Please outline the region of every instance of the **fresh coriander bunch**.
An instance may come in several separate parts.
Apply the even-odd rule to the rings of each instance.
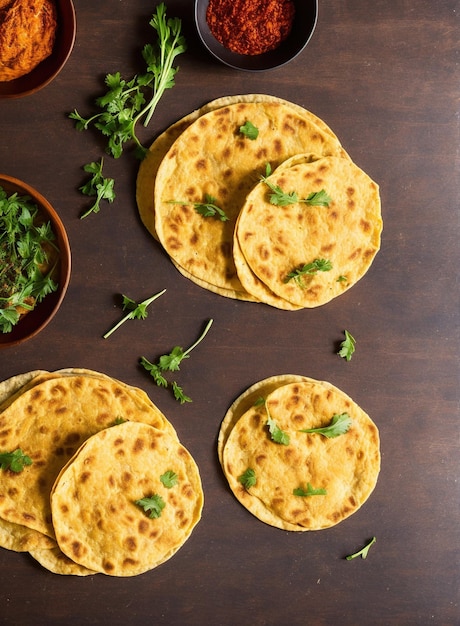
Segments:
[[[165,90],[172,88],[175,84],[175,76],[179,68],[174,66],[175,58],[186,50],[186,42],[182,32],[182,26],[180,18],[167,18],[165,4],[161,3],[157,7],[149,23],[158,34],[155,41],[144,46],[142,56],[146,64],[146,73],[136,75],[130,80],[124,80],[119,72],[106,75],[105,82],[108,89],[104,95],[96,99],[96,105],[103,110],[85,119],[75,110],[68,116],[76,122],[77,130],[86,130],[93,124],[108,140],[106,151],[116,159],[122,155],[125,142],[134,141],[136,148],[136,154],[142,159],[148,150],[141,144],[136,132],[137,125],[141,122],[146,127],[149,123],[157,105]]]
[[[17,192],[10,195],[0,186],[0,332],[9,333],[24,314],[31,310],[49,294],[57,290],[58,286],[52,277],[59,258],[59,250],[55,242],[55,236],[50,222],[41,222],[38,209],[29,196],[20,196]]]

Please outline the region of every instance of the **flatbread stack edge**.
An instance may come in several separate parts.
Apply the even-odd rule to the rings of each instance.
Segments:
[[[143,391],[98,372],[70,368],[53,372],[39,370],[23,374],[0,383],[0,452],[12,452],[19,449],[33,461],[17,473],[9,469],[0,470],[0,546],[19,552],[28,552],[47,569],[55,573],[84,576],[99,573],[115,576],[134,576],[152,569],[173,556],[188,538],[201,517],[204,499],[198,467],[189,452],[181,443],[173,426]],[[164,508],[154,517],[136,501],[159,497]],[[168,486],[161,477],[170,473],[175,478]],[[79,543],[86,548],[81,552],[74,547]]]
[[[143,223],[155,239],[159,241],[181,274],[205,289],[230,298],[263,303],[282,309],[294,311],[322,305],[348,290],[367,272],[380,247],[382,220],[378,185],[353,163],[337,137],[325,122],[309,111],[289,101],[263,94],[248,94],[217,99],[194,111],[171,126],[156,139],[139,169],[136,188],[137,205]],[[261,180],[269,165],[273,176],[284,173],[289,192],[306,187],[308,193],[321,190],[321,185],[330,185],[328,192],[332,200],[328,208],[307,206],[301,200],[289,208],[271,205],[269,189]],[[278,276],[280,263],[293,270],[317,260],[318,249],[325,256],[332,246],[337,251],[333,273],[312,272],[302,281],[285,286],[285,272]],[[270,246],[259,246],[242,235],[239,225],[243,214],[254,230],[259,227],[259,218],[268,205],[270,212],[270,224],[265,223]],[[267,264],[276,254],[276,280],[268,281],[255,257],[263,253]],[[222,220],[200,214],[196,207],[209,201],[218,205],[228,219]],[[252,140],[241,133],[240,128],[249,121],[259,130],[257,138]],[[301,260],[292,265],[291,253],[294,246]],[[304,235],[301,241],[292,236],[301,229]],[[308,225],[314,222],[316,226],[314,236]],[[322,175],[325,169],[331,170],[327,178]],[[297,221],[299,215],[303,217],[301,227]],[[258,210],[253,213],[254,203]]]
[[[232,404],[222,422],[218,439],[218,456],[231,490],[239,502],[260,521],[280,529],[299,532],[332,527],[356,512],[367,500],[375,488],[380,470],[380,446],[378,429],[369,416],[345,393],[330,383],[296,375],[285,375],[268,378],[252,386]],[[342,434],[330,438],[318,432],[308,433],[301,431],[328,427],[335,415],[343,415],[351,420],[348,430]],[[272,428],[278,429],[286,438],[282,440],[272,437]],[[249,471],[251,482],[246,482]]]

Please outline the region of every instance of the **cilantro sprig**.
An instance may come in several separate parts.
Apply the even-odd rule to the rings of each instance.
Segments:
[[[56,254],[56,262],[51,261],[51,253],[58,253],[59,249],[55,242],[55,236],[50,222],[41,222],[38,208],[29,196],[16,193],[9,195],[4,188],[0,186],[0,332],[9,333],[19,321],[22,313],[31,310],[48,295],[57,290],[58,284],[52,279],[58,260],[58,254]]]
[[[8,452],[0,453],[0,470],[11,470],[12,472],[19,473],[25,468],[23,467],[32,465],[32,459],[28,455],[24,454],[22,450],[18,448],[14,451],[9,453]]]
[[[262,397],[256,401],[255,406],[264,406],[267,416],[267,420],[266,425],[270,434],[271,440],[278,444],[285,445],[289,445],[290,441],[290,437],[288,433],[284,431],[277,425],[276,421],[272,418],[268,408],[267,400]]]
[[[298,432],[309,433],[313,433],[320,434],[328,438],[334,438],[341,435],[346,433],[350,429],[352,422],[352,418],[345,412],[341,414],[334,414],[329,425],[325,427],[306,429],[302,429]]]
[[[340,345],[340,349],[337,354],[348,361],[350,361],[355,351],[356,341],[354,337],[346,330],[344,330],[345,338]]]
[[[135,504],[143,509],[147,513],[150,518],[155,519],[159,518],[161,516],[162,512],[166,505],[164,500],[160,494],[154,494],[149,497],[145,497],[135,501]]]
[[[145,45],[142,51],[142,57],[146,64],[146,72],[135,76],[130,80],[124,80],[119,72],[106,75],[105,82],[108,89],[104,95],[96,99],[96,105],[103,110],[87,118],[82,117],[76,109],[68,116],[75,121],[77,130],[85,130],[94,125],[108,140],[106,151],[115,158],[119,158],[123,152],[124,146],[129,140],[134,142],[138,156],[143,158],[148,150],[142,145],[137,135],[137,126],[141,121],[146,128],[149,123],[159,101],[164,92],[175,85],[175,76],[179,68],[174,66],[175,59],[186,50],[186,42],[182,32],[182,26],[180,18],[166,18],[166,3],[160,3],[148,24],[156,31],[157,37],[154,43]]]
[[[322,488],[318,488],[316,489],[312,487],[311,483],[307,482],[307,488],[305,489],[301,487],[295,488],[293,491],[293,495],[302,497],[306,497],[320,495],[327,495],[327,490]]]
[[[248,491],[250,487],[257,485],[257,479],[255,471],[251,468],[247,468],[244,473],[238,476],[238,480]]]
[[[169,470],[160,476],[160,480],[163,485],[167,488],[170,489],[177,485],[178,481],[178,476],[173,470]]]
[[[123,310],[129,311],[119,322],[103,335],[103,338],[106,339],[120,327],[125,322],[130,319],[145,319],[148,315],[147,307],[154,301],[166,292],[166,288],[149,298],[139,303],[136,302],[125,295],[122,295],[123,300],[122,305]]]
[[[317,206],[328,207],[332,201],[331,197],[327,193],[324,189],[316,192],[311,192],[306,198],[301,198],[296,191],[286,192],[279,186],[268,180],[268,177],[271,173],[271,167],[267,163],[266,170],[266,175],[260,177],[261,181],[265,183],[272,193],[269,196],[270,203],[277,206],[286,206],[297,203],[303,203],[312,206]]]
[[[98,213],[101,207],[100,202],[105,199],[112,204],[116,196],[114,188],[114,179],[106,177],[102,173],[104,161],[102,157],[98,162],[92,162],[83,166],[83,170],[91,175],[90,179],[82,186],[79,189],[83,194],[91,197],[95,197],[95,201],[80,217],[81,220],[86,217],[91,213]]]
[[[355,553],[349,555],[345,557],[347,561],[348,560],[351,560],[360,556],[363,558],[361,559],[366,559],[370,548],[375,542],[376,544],[376,537],[374,536],[363,548]]]
[[[239,127],[239,132],[246,137],[251,140],[256,140],[259,134],[259,129],[249,120]]]
[[[204,202],[192,202],[179,200],[172,200],[168,201],[168,204],[191,205],[193,206],[196,212],[204,217],[213,217],[222,221],[228,221],[229,218],[223,209],[216,205],[217,199],[211,195],[206,193],[204,197]]]
[[[168,372],[180,371],[180,366],[183,360],[190,358],[191,351],[197,347],[202,342],[209,330],[214,320],[210,319],[206,325],[202,333],[199,337],[190,347],[185,350],[179,346],[175,346],[170,353],[161,356],[156,363],[151,363],[144,355],[140,359],[140,364],[153,378],[157,386],[167,388],[169,384],[167,379],[164,374]],[[181,386],[176,381],[172,381],[171,386],[175,399],[182,404],[192,401],[190,397],[185,394]]]
[[[316,274],[319,272],[326,272],[331,270],[333,266],[330,260],[324,259],[315,259],[313,262],[307,263],[302,266],[295,269],[288,273],[284,280],[285,284],[286,283],[293,279],[301,288],[304,288],[304,284],[303,279],[304,276],[311,276]]]

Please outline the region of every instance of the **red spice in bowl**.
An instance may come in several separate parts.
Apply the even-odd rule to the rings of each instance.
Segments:
[[[246,55],[258,55],[275,49],[284,41],[291,31],[295,10],[293,0],[209,0],[206,16],[207,23],[211,32],[220,43],[233,52]]]

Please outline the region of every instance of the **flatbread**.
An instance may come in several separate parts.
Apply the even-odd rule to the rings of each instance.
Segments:
[[[375,487],[380,469],[380,450],[378,429],[369,416],[346,394],[329,383],[311,380],[282,384],[267,395],[264,404],[252,406],[234,423],[223,446],[223,469],[232,491],[241,504],[260,520],[279,529],[297,531],[318,530],[334,526],[357,511],[369,497]],[[347,412],[352,421],[349,431],[331,440],[319,434],[301,433],[300,429],[325,427],[330,424],[333,415]],[[273,442],[267,427],[268,414],[280,429],[290,436],[289,446]],[[254,469],[257,481],[253,487],[245,488],[238,478],[248,469]],[[301,496],[293,494],[294,488],[306,489],[309,483],[315,489],[326,489],[325,495]]]
[[[86,576],[93,575],[98,573],[74,562],[61,551],[59,547],[56,546],[50,549],[30,549],[30,554],[41,566],[55,574],[64,575]]]
[[[227,105],[202,115],[181,133],[159,165],[156,178],[154,199],[155,213],[155,232],[164,248],[177,265],[199,280],[208,282],[220,289],[241,293],[245,291],[238,277],[233,258],[233,233],[237,216],[246,196],[265,169],[268,161],[274,168],[286,159],[299,153],[314,152],[321,156],[330,154],[344,155],[339,141],[323,130],[308,117],[279,102],[247,102]],[[224,221],[213,218],[205,218],[196,212],[192,203],[204,201],[206,194],[216,198],[216,202],[225,212],[230,220]],[[259,137],[253,141],[242,136],[238,129],[249,120],[259,129]]]
[[[324,304],[348,290],[365,275],[379,249],[382,226],[380,199],[378,186],[368,175],[349,159],[330,156],[320,158],[312,162],[299,162],[287,167],[283,165],[267,178],[267,182],[287,193],[295,192],[300,200],[323,190],[332,198],[329,206],[310,206],[302,201],[280,207],[270,201],[271,190],[263,180],[255,185],[248,195],[239,215],[235,235],[242,256],[237,266],[248,290],[251,286],[244,277],[244,261],[250,270],[269,291],[296,306],[312,308]],[[303,276],[299,281],[286,279],[291,272],[319,259],[328,260],[333,265],[331,270]]]
[[[187,539],[200,518],[203,504],[203,494],[198,469],[189,452],[172,435],[145,424],[128,422],[95,434],[86,441],[57,478],[51,494],[53,522],[59,547],[71,560],[91,570],[114,576],[129,576],[141,574],[159,565],[172,556]],[[136,502],[140,499],[160,495],[166,505],[157,519],[150,518]],[[173,471],[178,477],[178,483],[168,489],[159,478],[169,471]]]

